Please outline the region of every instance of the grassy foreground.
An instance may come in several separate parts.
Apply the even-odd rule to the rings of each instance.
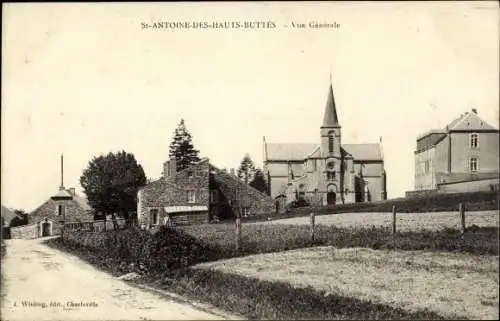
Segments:
[[[358,299],[362,301],[391,306],[395,308],[402,307],[408,311],[416,312],[428,309],[448,318],[464,317],[471,319],[498,319],[498,278],[499,264],[497,256],[476,256],[460,253],[446,253],[415,251],[387,251],[362,248],[338,249],[330,247],[316,247],[283,252],[257,255],[200,264],[194,268],[248,277],[271,282],[287,282],[296,287],[304,288],[309,287],[331,295]]]
[[[319,290],[312,287],[295,287],[287,282],[279,281],[270,281],[207,269],[196,269],[188,267],[161,273],[144,273],[140,279],[132,281],[176,293],[200,302],[208,303],[226,311],[241,315],[249,319],[336,319],[340,320],[361,319],[444,319],[438,314],[429,310],[410,311],[366,300],[348,297]],[[47,245],[70,253],[115,276],[121,275],[125,272],[123,268],[122,260],[111,257],[107,257],[101,252],[71,245],[59,238],[46,241]]]

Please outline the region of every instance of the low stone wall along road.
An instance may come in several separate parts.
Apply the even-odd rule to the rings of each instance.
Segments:
[[[97,269],[72,255],[50,248],[42,243],[43,239],[32,240],[7,240],[7,253],[2,263],[2,272],[4,279],[2,286],[3,298],[1,320],[162,320],[239,319],[221,311],[197,304],[191,304],[188,299],[170,298],[157,292],[140,289]]]

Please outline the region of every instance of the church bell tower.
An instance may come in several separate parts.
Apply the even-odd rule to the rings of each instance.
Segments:
[[[323,203],[325,204],[332,205],[339,202],[341,200],[342,186],[342,165],[341,142],[341,128],[338,119],[331,80],[329,88],[323,121],[323,123],[320,128],[322,157],[324,166],[322,186],[318,186],[320,191],[324,192]]]

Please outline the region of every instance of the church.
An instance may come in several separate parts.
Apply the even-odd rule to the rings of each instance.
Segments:
[[[263,148],[264,172],[267,176],[267,180],[270,196],[274,198],[280,212],[287,205],[295,201],[317,206],[341,204],[360,202],[370,202],[383,200],[387,199],[386,175],[381,141],[375,144],[342,144],[342,132],[334,97],[332,85],[330,82],[323,121],[319,128],[319,143],[314,144],[280,143],[268,143],[264,137]]]

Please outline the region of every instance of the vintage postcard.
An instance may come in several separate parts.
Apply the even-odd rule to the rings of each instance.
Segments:
[[[374,319],[499,319],[499,308],[499,5],[492,1],[435,2],[240,2],[2,3],[1,200],[1,320],[33,320]]]

